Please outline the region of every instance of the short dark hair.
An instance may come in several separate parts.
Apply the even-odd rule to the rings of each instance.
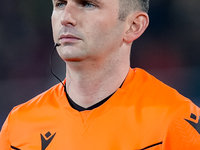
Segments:
[[[129,13],[134,11],[136,10],[140,10],[145,12],[148,13],[149,7],[149,0],[119,0],[119,15],[118,19],[123,21],[127,17]]]
[[[147,13],[148,13],[149,9],[149,0],[137,0],[141,6],[141,10]]]

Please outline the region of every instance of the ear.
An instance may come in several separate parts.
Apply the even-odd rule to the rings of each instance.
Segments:
[[[139,12],[135,12],[131,14],[128,15],[126,21],[126,29],[124,37],[124,41],[128,43],[131,43],[132,42],[141,36],[148,26],[149,24],[149,18],[147,13],[140,11]]]

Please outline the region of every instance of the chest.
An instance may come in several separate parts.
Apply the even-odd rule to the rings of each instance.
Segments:
[[[64,113],[54,114],[54,116],[45,114],[45,115],[31,117],[17,125],[16,124],[16,128],[13,128],[12,134],[10,139],[11,145],[18,148],[22,150],[53,150],[58,149],[69,150],[103,150],[137,150],[142,149],[146,147],[150,150],[157,150],[161,149],[163,137],[167,127],[163,124],[168,124],[164,120],[158,119],[162,117],[159,114],[158,116],[151,114],[145,112],[146,116],[142,113],[137,113],[134,108],[123,110],[119,109],[113,109],[105,113],[99,114],[91,111],[80,113]]]

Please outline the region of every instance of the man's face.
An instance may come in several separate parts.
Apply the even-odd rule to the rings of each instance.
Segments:
[[[55,43],[59,43],[62,45],[58,47],[58,52],[62,59],[66,61],[99,60],[105,57],[114,52],[118,51],[122,43],[123,39],[124,26],[125,22],[123,22],[118,19],[119,5],[119,0],[91,0],[87,1],[83,0],[53,0],[54,9],[52,15],[52,22],[53,34]]]

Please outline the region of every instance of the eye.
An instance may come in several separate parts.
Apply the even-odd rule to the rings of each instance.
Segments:
[[[83,7],[88,7],[89,8],[94,7],[96,6],[92,3],[88,1],[83,1],[82,4]]]
[[[68,2],[63,1],[59,1],[55,3],[55,7],[59,9],[65,8],[65,7],[67,3]]]

